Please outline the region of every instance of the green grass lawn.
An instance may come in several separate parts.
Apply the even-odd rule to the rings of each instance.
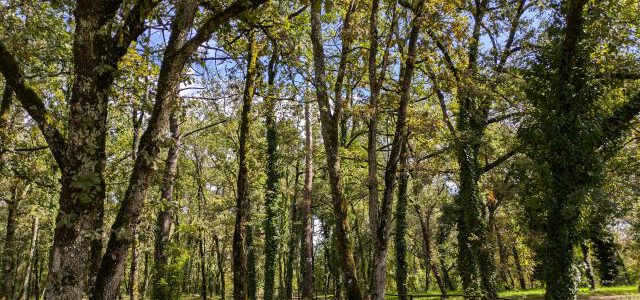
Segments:
[[[640,300],[640,295],[638,292],[638,287],[634,285],[632,286],[599,287],[595,290],[591,291],[587,288],[580,288],[579,293],[579,297],[599,296],[620,295],[637,295]],[[517,299],[539,299],[544,298],[544,289],[540,288],[541,289],[521,290],[500,292],[500,297],[506,298]]]

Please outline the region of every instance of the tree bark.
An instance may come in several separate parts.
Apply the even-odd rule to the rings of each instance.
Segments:
[[[241,118],[240,125],[240,136],[238,154],[239,167],[237,181],[237,191],[236,214],[233,241],[233,276],[234,290],[233,295],[235,300],[247,300],[249,296],[248,293],[248,275],[247,254],[249,249],[246,248],[247,230],[250,210],[249,195],[249,186],[248,171],[246,161],[247,145],[250,122],[250,116],[253,97],[255,86],[256,68],[256,64],[258,53],[257,42],[252,31],[248,36],[249,42],[247,57],[247,70],[245,80],[245,85],[243,94]]]

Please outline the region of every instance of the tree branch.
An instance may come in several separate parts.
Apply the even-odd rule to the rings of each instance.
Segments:
[[[48,113],[42,100],[32,88],[26,85],[21,71],[15,58],[7,49],[2,41],[0,41],[0,72],[4,76],[7,83],[11,85],[18,99],[22,106],[36,123],[44,136],[53,155],[59,166],[63,167],[63,153],[65,146],[65,140],[63,136],[54,125],[55,123],[52,116]]]
[[[141,35],[145,28],[145,22],[148,16],[159,3],[159,0],[138,0],[134,5],[130,12],[127,15],[123,25],[119,28],[117,30],[112,40],[113,56],[119,58],[126,54],[126,52],[130,44],[134,41]]]
[[[203,25],[197,30],[195,35],[183,45],[181,49],[176,52],[180,55],[190,55],[196,51],[199,46],[208,40],[216,29],[221,25],[225,23],[229,20],[250,9],[255,8],[268,1],[266,0],[237,0],[225,9],[214,13],[208,17],[206,19]]]
[[[518,146],[513,149],[502,156],[498,158],[494,161],[490,163],[481,168],[479,176],[489,171],[498,166],[519,152],[522,147]]]

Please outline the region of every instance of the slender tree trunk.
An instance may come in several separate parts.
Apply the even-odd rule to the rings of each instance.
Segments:
[[[400,162],[401,163],[398,182],[398,200],[395,213],[396,219],[395,251],[396,257],[396,287],[399,300],[406,300],[408,291],[407,286],[407,270],[406,251],[407,247],[406,242],[406,236],[407,222],[406,217],[407,213],[408,197],[407,192],[409,175],[407,161],[406,146],[403,146]]]
[[[0,299],[5,300],[13,299],[14,294],[16,291],[14,290],[17,277],[17,266],[15,265],[17,252],[15,241],[15,235],[17,223],[16,220],[20,201],[26,197],[31,189],[31,184],[27,184],[20,194],[18,191],[18,186],[16,183],[11,201],[7,201],[7,208],[8,210],[5,237],[4,252],[2,261],[3,265],[2,280],[2,287],[0,287]]]
[[[297,203],[299,172],[299,161],[298,161],[295,168],[296,176],[294,187],[294,194],[291,199],[290,210],[290,235],[288,243],[288,251],[285,264],[284,287],[283,299],[288,300],[293,299],[293,289],[294,267],[296,256],[298,253],[298,247],[302,235],[301,228],[299,224],[300,218],[300,214]],[[301,252],[299,256],[303,256]],[[301,258],[301,265],[303,262]]]
[[[181,136],[177,117],[175,112],[170,117],[170,127],[173,143],[168,152],[166,160],[161,191],[161,198],[162,208],[158,213],[156,218],[154,252],[154,260],[152,282],[152,299],[158,300],[171,298],[170,289],[175,288],[170,285],[170,275],[167,270],[168,258],[167,249],[169,244],[171,225],[173,221],[174,208],[176,201],[174,198],[174,189],[177,170],[177,166],[181,144]]]
[[[238,154],[239,167],[237,181],[237,191],[236,214],[233,241],[233,281],[234,291],[233,295],[235,300],[247,300],[249,296],[248,285],[248,272],[247,257],[248,251],[245,239],[247,239],[247,230],[250,210],[249,195],[249,185],[248,172],[246,160],[247,146],[250,122],[250,116],[254,90],[255,88],[256,64],[258,53],[257,42],[252,31],[248,37],[249,41],[247,69],[244,90],[240,126],[240,136]]]
[[[302,285],[302,295],[303,299],[313,299],[313,229],[312,206],[313,174],[313,141],[310,111],[310,105],[309,101],[305,100],[304,108],[305,118],[305,182],[302,209],[302,222],[303,236],[301,246],[301,261],[303,282]]]
[[[266,111],[265,119],[267,151],[265,199],[265,210],[266,216],[264,224],[265,243],[264,254],[265,252],[264,281],[264,300],[273,300],[275,287],[275,271],[277,259],[278,245],[279,236],[276,227],[277,215],[279,210],[278,201],[280,174],[278,170],[278,161],[279,157],[278,148],[278,144],[279,140],[275,113],[275,90],[274,83],[277,73],[278,51],[274,43],[273,52],[268,64],[268,81],[267,83],[268,95],[265,101]]]
[[[214,235],[214,241],[216,250],[216,254],[217,266],[219,274],[219,285],[220,289],[219,290],[221,298],[221,299],[225,300],[225,283],[224,260],[224,253],[220,246],[219,239],[217,235]]]
[[[595,290],[595,282],[592,269],[590,257],[589,252],[589,248],[585,241],[580,244],[581,249],[583,261],[585,265],[585,275],[589,283],[590,290]]]
[[[201,284],[200,294],[202,300],[207,300],[207,282],[206,261],[204,243],[204,235],[200,232],[199,245],[200,266]]]
[[[149,275],[149,251],[144,250],[144,260],[143,264],[144,264],[143,278],[143,282],[140,291],[140,298],[142,299],[146,299],[146,293],[148,289]]]
[[[136,228],[134,235],[134,240],[132,244],[131,251],[131,262],[129,276],[129,283],[128,292],[130,300],[137,300],[138,292],[138,283],[137,279],[138,275],[138,259],[139,255],[138,244],[138,234]]]
[[[233,2],[229,7],[206,18],[199,29],[189,40],[185,40],[190,34],[192,25],[198,6],[190,0],[177,2],[175,17],[171,25],[172,33],[165,51],[159,73],[155,104],[146,129],[142,136],[138,154],[126,193],[112,227],[107,250],[110,255],[104,255],[97,278],[95,291],[92,295],[92,300],[112,300],[121,280],[124,269],[124,263],[128,249],[132,242],[132,233],[137,226],[152,174],[154,173],[154,161],[159,156],[162,139],[161,134],[165,132],[170,115],[175,108],[177,90],[184,67],[193,53],[197,51],[199,46],[211,37],[218,28],[242,12],[262,4],[265,0],[257,0]]]
[[[35,264],[33,259],[35,254],[37,245],[38,237],[39,224],[39,220],[38,216],[34,216],[33,218],[30,248],[29,254],[27,260],[27,265],[25,269],[25,276],[20,294],[18,298],[19,300],[23,300],[29,297],[29,285],[32,280],[31,273],[32,275],[32,266]]]
[[[519,253],[515,244],[512,247],[512,249],[514,260],[516,266],[516,270],[518,274],[518,278],[520,287],[521,290],[525,290],[527,289],[524,271],[520,261],[519,254]]]
[[[415,14],[409,34],[409,39],[406,60],[403,65],[400,77],[401,86],[400,97],[400,102],[397,111],[397,118],[396,125],[388,161],[385,169],[383,198],[378,217],[376,226],[376,231],[373,239],[374,251],[372,263],[371,285],[370,289],[372,300],[384,300],[385,294],[387,270],[386,272],[388,244],[389,239],[394,186],[395,185],[396,173],[401,156],[402,150],[407,138],[407,110],[411,97],[411,90],[414,72],[418,38],[420,33],[421,23],[425,0],[420,0],[415,9]]]
[[[7,201],[7,220],[5,233],[4,250],[2,261],[3,265],[2,270],[2,286],[0,292],[0,299],[7,300],[13,298],[13,285],[15,274],[14,259],[16,252],[15,242],[16,220],[16,216],[18,208],[18,188],[17,185],[14,189],[13,198],[11,201]]]

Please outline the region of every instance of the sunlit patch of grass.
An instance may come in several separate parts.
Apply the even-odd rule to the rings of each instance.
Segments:
[[[637,294],[640,299],[640,295],[638,292],[638,287],[634,285],[628,286],[600,287],[595,290],[591,291],[587,288],[579,288],[579,297],[598,296],[625,295],[635,295]],[[517,299],[540,299],[544,298],[545,289],[539,288],[537,289],[524,290],[506,291],[500,293],[500,297],[504,298]]]

